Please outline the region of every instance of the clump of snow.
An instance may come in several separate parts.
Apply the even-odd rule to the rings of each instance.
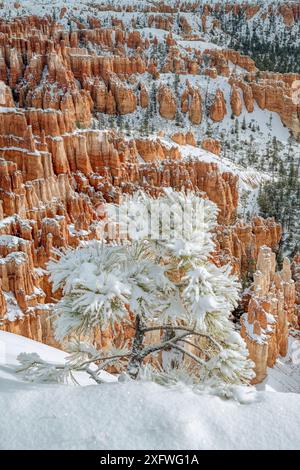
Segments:
[[[6,317],[9,321],[14,321],[17,319],[23,318],[24,314],[19,306],[17,301],[13,293],[11,292],[4,292],[4,296],[6,301],[7,306],[7,310]]]
[[[30,243],[28,240],[22,239],[18,237],[10,235],[0,235],[0,246],[14,247],[19,245],[18,244],[21,242],[28,245]]]

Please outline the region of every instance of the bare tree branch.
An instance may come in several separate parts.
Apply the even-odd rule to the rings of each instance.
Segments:
[[[100,361],[111,361],[117,359],[128,357],[130,357],[132,353],[130,352],[122,354],[118,354],[111,356],[106,357],[100,356],[95,356],[95,357],[80,364],[80,367],[83,367],[89,364]]]
[[[163,350],[167,347],[172,345],[183,338],[189,335],[189,333],[185,333],[179,336],[176,336],[163,342],[145,347],[143,351],[141,353],[142,358],[144,358],[148,355],[158,351]]]
[[[172,344],[172,346],[173,348],[178,350],[185,354],[189,357],[193,359],[196,362],[203,366],[207,365],[206,364],[206,362],[202,360],[193,354],[186,350],[180,346],[176,344]]]
[[[180,339],[180,341],[185,343],[193,347],[198,350],[202,353],[203,353],[203,349],[197,345],[190,341],[185,339]]]
[[[94,371],[88,367],[86,368],[85,369],[85,370],[92,378],[97,384],[101,384],[105,382],[100,378],[98,377],[98,373],[101,371]]]
[[[145,333],[153,331],[164,330],[170,331],[179,330],[189,332],[190,335],[193,335],[206,338],[212,342],[216,347],[221,350],[223,349],[221,345],[213,338],[208,334],[199,332],[194,330],[194,329],[182,326],[157,326],[155,327],[148,327],[144,329]]]

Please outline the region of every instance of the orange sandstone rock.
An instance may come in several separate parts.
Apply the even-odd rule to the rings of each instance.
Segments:
[[[275,255],[269,247],[262,247],[260,250],[254,275],[254,281],[249,293],[248,306],[246,312],[241,319],[241,333],[245,340],[249,349],[250,357],[254,362],[256,375],[253,383],[259,383],[267,376],[267,367],[273,367],[278,356],[284,356],[287,354],[288,334],[288,325],[294,318],[295,285],[292,279],[290,265],[288,259],[284,260],[282,272],[275,272],[276,264]]]
[[[202,103],[201,96],[198,90],[194,89],[193,90],[190,106],[189,109],[189,117],[190,121],[194,124],[200,124],[202,120]]]
[[[172,135],[171,138],[173,141],[180,145],[188,145],[195,146],[197,145],[194,134],[192,132],[188,132],[185,134],[181,132],[179,132]]]
[[[219,88],[216,93],[215,97],[210,109],[210,117],[213,121],[218,122],[222,121],[227,113],[226,105],[224,95],[223,93]]]
[[[140,106],[143,108],[147,108],[149,104],[149,96],[148,91],[145,85],[143,84],[141,84],[140,87]]]
[[[240,116],[240,115],[242,111],[242,101],[241,96],[236,86],[233,86],[232,89],[231,94],[230,101],[232,112],[235,116]]]
[[[159,109],[160,115],[164,118],[169,120],[173,120],[175,117],[177,107],[176,102],[176,100],[172,90],[168,87],[164,85],[161,85],[159,89],[157,97],[159,105]]]
[[[220,141],[217,140],[212,138],[207,138],[202,140],[202,147],[203,149],[215,154],[219,156],[221,152],[221,145]]]

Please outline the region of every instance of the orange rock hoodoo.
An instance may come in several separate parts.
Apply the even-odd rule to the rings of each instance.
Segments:
[[[164,85],[162,85],[159,90],[158,93],[159,111],[161,116],[166,119],[171,120],[175,118],[177,107],[176,103],[176,99],[172,90],[168,87]]]
[[[235,116],[240,116],[240,115],[242,111],[242,101],[241,96],[238,90],[235,86],[233,86],[230,99],[231,106],[232,112]]]
[[[202,148],[214,154],[219,156],[221,152],[221,145],[220,141],[217,140],[212,138],[204,138],[202,142]]]
[[[210,117],[213,121],[218,122],[222,121],[227,113],[226,104],[223,92],[219,89],[216,93],[215,97],[210,109]]]
[[[275,268],[276,264],[275,255],[270,248],[262,247],[260,250],[254,275],[254,281],[248,294],[247,303],[247,312],[241,317],[241,334],[245,339],[250,354],[250,358],[254,361],[256,376],[253,383],[259,383],[267,376],[267,367],[273,367],[278,356],[284,356],[287,354],[288,342],[288,329],[289,323],[295,323],[294,309],[295,297],[295,285],[291,275],[290,263],[288,259],[284,259],[282,271],[275,273]]]
[[[264,219],[260,217],[254,217],[250,223],[246,223],[238,221],[234,226],[219,226],[216,231],[217,248],[221,255],[220,260],[222,264],[230,263],[233,267],[233,271],[241,278],[245,275],[251,275],[255,270],[256,262],[261,247],[268,246],[273,250],[277,249],[282,233],[280,224],[276,223],[272,218],[268,219]]]
[[[187,87],[184,91],[181,100],[181,107],[183,112],[188,112],[189,119],[192,124],[200,124],[202,120],[202,100],[200,92],[196,87],[192,87],[188,81],[186,83]]]

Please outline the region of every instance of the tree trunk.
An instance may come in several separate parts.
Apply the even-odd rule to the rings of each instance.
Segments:
[[[138,376],[143,360],[142,350],[143,351],[144,332],[142,331],[143,327],[143,323],[141,318],[138,314],[136,317],[136,327],[135,336],[133,342],[132,350],[132,354],[128,364],[127,369],[128,374],[131,378],[135,380]]]
[[[175,368],[183,361],[183,354],[173,349],[171,345],[165,349],[162,353],[163,367],[174,369]],[[175,331],[170,329],[165,331],[163,338],[164,342],[172,339],[176,336]]]

